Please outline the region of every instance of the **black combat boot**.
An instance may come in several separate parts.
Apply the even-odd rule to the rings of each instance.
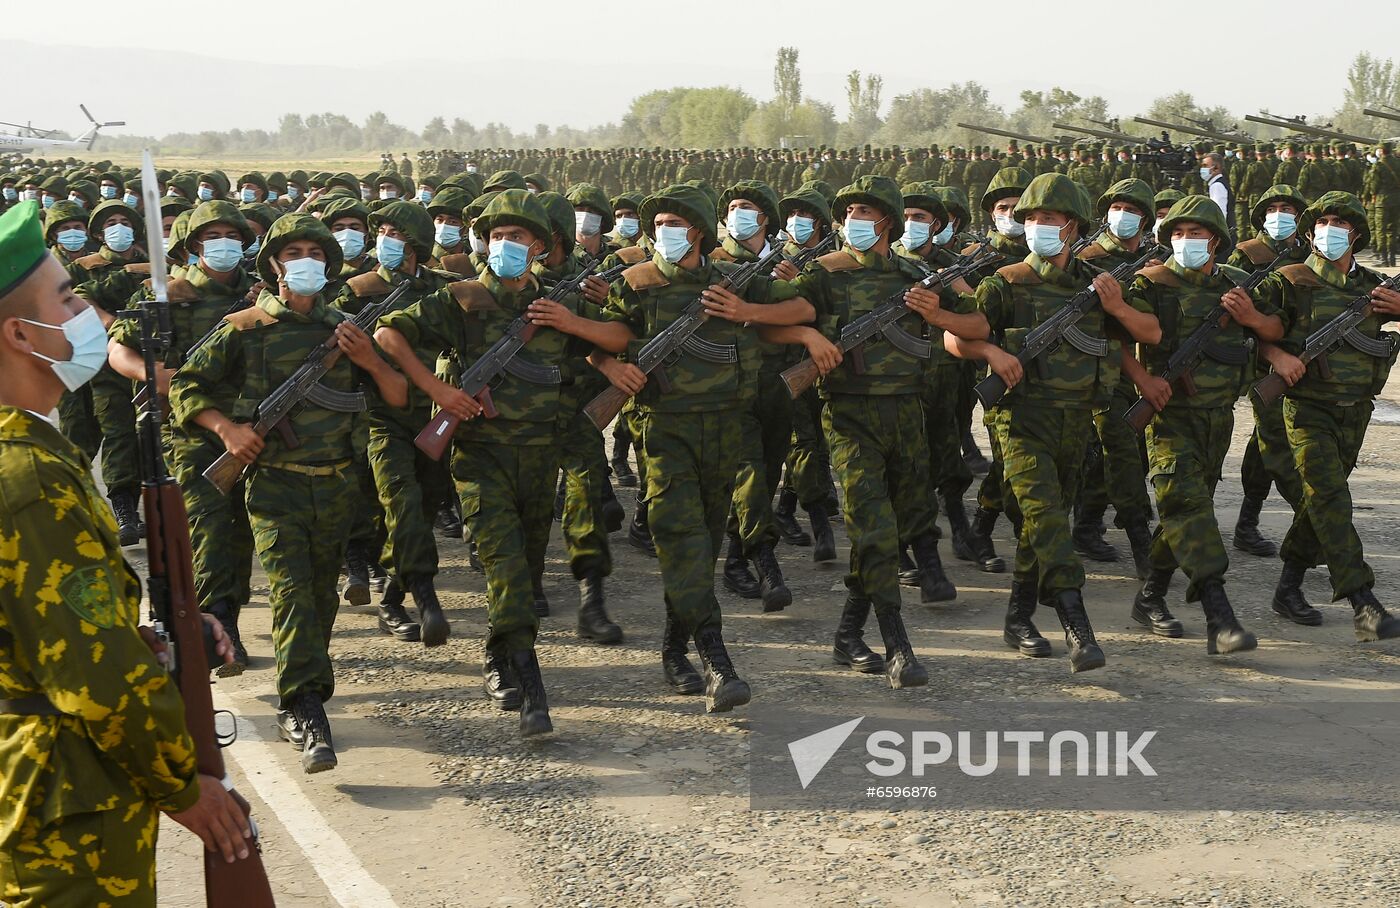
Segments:
[[[945,514],[951,531],[952,551],[957,559],[965,561],[977,561],[974,545],[971,538],[971,529],[961,496],[957,494],[945,494],[941,496]]]
[[[806,509],[812,529],[813,543],[812,561],[816,563],[825,563],[836,560],[836,549],[834,535],[831,526],[830,515],[824,504],[818,504]]]
[[[610,534],[619,531],[622,527],[626,517],[625,510],[617,498],[610,479],[604,475],[601,517],[604,524],[605,531]]]
[[[1242,502],[1234,531],[1233,540],[1234,548],[1259,557],[1273,557],[1277,552],[1277,547],[1273,542],[1262,536],[1259,530],[1259,521],[1263,500],[1246,497]]]
[[[775,523],[782,541],[792,545],[803,547],[812,546],[812,537],[802,529],[795,519],[797,497],[794,490],[784,487],[780,491],[774,513]]]
[[[432,577],[421,577],[408,580],[407,584],[417,607],[421,629],[421,639],[426,647],[435,647],[444,644],[449,637],[451,630],[437,597]]]
[[[406,600],[406,591],[402,581],[396,574],[390,574],[386,582],[381,598],[381,606],[401,606]]]
[[[857,672],[871,674],[883,672],[885,667],[883,658],[868,647],[863,638],[863,629],[871,609],[870,599],[850,595],[845,602],[833,643],[833,660],[836,664],[848,666]]]
[[[697,650],[704,667],[705,681],[706,709],[708,713],[730,712],[734,707],[748,704],[752,698],[749,684],[738,676],[728,655],[720,629],[711,627],[698,631],[694,638]]]
[[[763,602],[764,613],[781,611],[792,603],[792,594],[786,584],[772,545],[764,542],[755,554],[754,564],[758,572],[759,595]]]
[[[1354,610],[1354,626],[1357,639],[1361,642],[1369,642],[1400,637],[1400,620],[1390,614],[1378,601],[1371,588],[1367,587],[1352,593],[1347,597]]]
[[[368,565],[369,573],[369,584],[371,592],[382,595],[386,590],[388,582],[388,577],[387,573],[380,563],[376,560],[371,560]]]
[[[145,534],[146,528],[140,516],[137,504],[138,494],[135,489],[123,489],[111,493],[109,498],[119,530],[119,544],[124,547],[138,544]]]
[[[678,694],[694,694],[702,692],[705,687],[705,682],[687,657],[688,640],[684,631],[668,612],[665,620],[661,653],[663,672],[666,680]]]
[[[963,459],[970,471],[976,475],[986,475],[990,469],[990,464],[980,450],[972,434],[970,426],[962,432],[960,441]]]
[[[1124,530],[1129,542],[1134,563],[1135,571],[1139,580],[1147,580],[1151,573],[1151,565],[1150,554],[1152,542],[1152,535],[1145,517],[1134,516],[1124,520]]]
[[[520,713],[520,732],[522,737],[529,737],[552,732],[553,728],[549,714],[546,693],[537,656],[533,649],[510,652],[509,663],[518,683],[521,700]]]
[[[649,502],[639,498],[628,531],[628,543],[650,557],[656,557],[656,549],[649,526],[648,518]]]
[[[1036,658],[1051,656],[1051,646],[1048,640],[1042,636],[1034,624],[1032,619],[1037,606],[1037,583],[1033,581],[1022,581],[1013,579],[1004,626],[1003,639],[1008,646],[1023,655]]]
[[[561,470],[556,489],[556,493],[553,504],[553,519],[556,521],[562,521],[566,495],[566,481],[565,476]]]
[[[901,586],[916,588],[920,586],[921,572],[910,555],[908,544],[901,543],[898,564],[898,578]]]
[[[1174,571],[1152,570],[1142,587],[1135,596],[1130,614],[1132,619],[1139,624],[1150,628],[1154,634],[1171,638],[1180,638],[1185,631],[1182,622],[1170,613],[1165,600]]]
[[[1056,595],[1055,609],[1064,629],[1066,645],[1069,649],[1072,672],[1076,673],[1101,668],[1106,664],[1104,653],[1097,643],[1083,604],[1081,590],[1065,590]]]
[[[371,602],[368,559],[364,544],[356,540],[352,540],[347,544],[345,558],[345,567],[347,579],[342,598],[350,605],[355,606],[367,606]]]
[[[482,669],[483,689],[489,700],[497,704],[500,709],[510,711],[519,710],[521,705],[521,694],[510,667],[509,660],[499,653],[489,649],[485,650]]]
[[[459,512],[459,504],[453,496],[441,503],[437,512],[434,522],[434,526],[443,538],[460,541],[463,537],[463,522]]]
[[[1086,558],[1100,562],[1114,562],[1118,560],[1118,550],[1104,539],[1103,509],[1097,507],[1087,508],[1081,507],[1076,508],[1076,520],[1072,532],[1072,537],[1075,551]]]
[[[474,572],[480,574],[484,574],[484,567],[479,556],[478,546],[475,540],[468,539],[468,550],[469,568]]]
[[[382,603],[378,608],[378,627],[381,632],[402,641],[415,642],[421,640],[421,626],[410,617],[402,603],[403,596],[400,592],[399,597],[400,601],[396,604],[388,605]]]
[[[1207,653],[1213,655],[1257,649],[1257,637],[1242,627],[1231,606],[1221,581],[1213,580],[1202,584],[1200,590],[1201,604],[1207,620]]]
[[[758,599],[760,595],[759,583],[750,570],[748,562],[743,556],[741,542],[737,535],[729,534],[723,569],[722,581],[724,588],[744,599]]]
[[[969,530],[969,540],[977,563],[980,570],[987,573],[1001,573],[1006,571],[1005,560],[996,554],[991,534],[998,517],[998,512],[979,506],[975,511]]]
[[[537,617],[547,617],[550,613],[550,605],[543,587],[542,575],[532,575],[533,611]]]
[[[638,477],[629,464],[627,453],[629,445],[627,439],[619,436],[615,433],[613,437],[614,442],[611,454],[610,464],[613,475],[616,479],[617,485],[626,488],[633,488],[638,486]]]
[[[305,773],[312,774],[333,769],[339,764],[334,750],[329,721],[319,696],[310,692],[300,692],[293,701],[293,712],[303,734],[302,766]]]
[[[1308,602],[1301,588],[1307,568],[1300,563],[1284,561],[1282,569],[1271,604],[1273,611],[1279,615],[1295,623],[1306,626],[1317,626],[1323,623],[1322,613]]]
[[[913,650],[900,612],[896,609],[876,613],[877,622],[886,648],[884,659],[884,672],[891,689],[897,689],[926,685],[929,678],[927,670],[920,664]]]
[[[912,540],[910,548],[920,573],[921,602],[927,603],[951,601],[957,599],[957,591],[954,585],[946,576],[938,551],[936,539],[930,534]]]
[[[276,720],[279,737],[290,744],[298,750],[304,750],[305,735],[301,725],[293,709],[278,709],[276,713]]]
[[[228,602],[221,600],[212,604],[208,610],[219,622],[231,644],[233,651],[233,659],[231,663],[221,662],[213,669],[216,677],[233,677],[241,675],[249,665],[248,654],[241,639],[237,622],[237,612]]]
[[[600,644],[614,644],[620,642],[623,637],[622,629],[610,619],[605,610],[605,598],[603,576],[594,573],[579,580],[580,604],[578,615],[577,632],[580,639],[591,640]]]

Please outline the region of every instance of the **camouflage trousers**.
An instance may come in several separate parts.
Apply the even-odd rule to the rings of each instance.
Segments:
[[[154,908],[156,904],[156,847],[160,814],[150,801],[119,802],[110,809],[62,817],[42,826],[33,815],[23,824],[11,849],[0,852],[0,903],[14,908]]]
[[[62,433],[91,460],[97,457],[102,441],[101,428],[96,418],[91,385],[86,385],[75,391],[65,391],[61,396],[57,409]]]
[[[786,386],[777,372],[761,371],[758,377],[756,398],[739,414],[741,451],[727,531],[740,537],[743,553],[750,558],[763,546],[776,546],[779,536],[773,513],[773,499],[778,487],[791,443],[793,402]]]
[[[868,597],[877,613],[900,611],[901,599],[898,577],[899,542],[934,533],[934,500],[924,416],[918,394],[890,396],[833,395],[825,402],[823,425],[831,452],[832,464],[845,501],[843,514],[850,545],[849,573],[845,583],[854,595]]]
[[[824,502],[831,488],[830,456],[821,427],[822,403],[814,385],[793,401],[791,410],[793,434],[785,465],[784,487],[792,489],[803,507],[809,509]]]
[[[462,503],[464,519],[477,546],[487,583],[488,649],[504,654],[533,649],[538,629],[538,618],[533,611],[533,579],[543,573],[546,549],[553,523],[553,502],[560,465],[560,450],[557,444],[527,446],[458,441],[453,445],[451,469]]]
[[[602,512],[609,472],[602,434],[585,414],[578,412],[570,423],[562,447],[565,496],[561,528],[572,574],[576,580],[591,576],[608,577],[612,572],[612,560],[609,540]]]
[[[1383,196],[1376,199],[1370,208],[1372,227],[1372,245],[1375,251],[1380,254],[1400,252],[1400,200],[1392,196]]]
[[[438,556],[432,522],[442,502],[452,495],[452,482],[446,464],[429,458],[414,445],[414,438],[432,416],[426,407],[407,414],[383,414],[371,411],[367,453],[378,498],[378,507],[382,510],[387,541],[385,567],[404,580],[422,577],[432,578],[438,573]]]
[[[966,371],[960,361],[930,368],[921,396],[929,452],[932,485],[939,492],[950,497],[961,497],[972,483],[973,475],[962,456],[961,445],[962,425],[960,421],[960,394]],[[938,502],[936,496],[931,501],[933,516],[937,516]]]
[[[1146,479],[1146,467],[1143,461],[1141,438],[1122,418],[1138,398],[1130,382],[1125,385],[1121,382],[1115,387],[1109,407],[1095,409],[1093,416],[1094,428],[1085,462],[1084,477],[1079,499],[1080,509],[1100,515],[1109,503],[1114,506],[1120,526],[1132,519],[1147,519],[1151,508]]]
[[[1304,494],[1279,552],[1283,560],[1311,567],[1323,562],[1327,563],[1335,602],[1356,591],[1374,586],[1375,576],[1365,559],[1363,546],[1353,522],[1353,503],[1347,479],[1355,468],[1374,406],[1368,399],[1345,407],[1335,402],[1320,402],[1284,398],[1283,410],[1286,429]]]
[[[368,451],[369,443],[369,413],[359,413],[354,416],[352,435],[352,461],[351,474],[352,520],[349,538],[350,543],[363,546],[375,563],[379,562],[385,548],[386,534],[383,510],[379,502],[377,489]]]
[[[139,446],[136,425],[137,413],[133,402],[133,383],[105,365],[91,383],[93,413],[101,434],[101,466],[103,481],[109,492],[120,490],[136,491],[140,485]]]
[[[714,592],[714,568],[724,534],[741,452],[740,415],[738,406],[727,410],[693,413],[655,412],[639,408],[641,451],[646,464],[645,493],[652,537],[656,547],[667,611],[689,637],[703,629],[720,629],[722,622],[720,608]]]
[[[988,428],[990,466],[979,485],[976,497],[979,508],[998,513],[1007,510],[1008,499],[1005,486],[1002,448],[996,427],[994,414],[987,414],[984,418],[984,425]]]
[[[1229,562],[1214,510],[1214,492],[1220,480],[1233,429],[1233,406],[1200,409],[1169,405],[1152,419],[1146,430],[1150,467],[1149,474],[1157,499],[1159,523],[1154,533],[1150,557],[1154,571],[1174,572],[1179,565],[1188,579],[1186,602],[1198,602],[1202,585],[1209,581],[1223,581]]]
[[[1048,602],[1062,591],[1082,589],[1085,581],[1083,566],[1073,547],[1068,513],[1077,495],[1087,441],[1092,428],[1092,414],[1087,410],[1054,408],[1025,402],[994,409],[993,426],[1000,447],[1006,499],[1017,507],[1022,518],[1014,571],[1019,581],[1038,584],[1038,600]]]
[[[172,471],[182,489],[189,519],[195,587],[201,609],[207,612],[215,603],[224,602],[235,616],[250,597],[251,564],[254,551],[253,537],[245,502],[245,480],[240,479],[226,496],[201,475],[223,450],[217,442],[202,439],[197,441],[182,439],[173,444]]]
[[[246,502],[257,553],[268,580],[279,707],[286,709],[295,693],[312,692],[329,701],[335,689],[329,646],[339,603],[337,589],[350,526],[351,480],[348,464],[325,475],[310,475],[265,465],[252,470],[247,482]]]
[[[1241,485],[1245,497],[1262,501],[1268,497],[1271,485],[1276,485],[1282,497],[1296,510],[1303,494],[1302,486],[1295,468],[1284,422],[1282,402],[1277,400],[1272,406],[1263,407],[1251,398],[1255,421],[1254,428],[1245,452],[1241,467]]]

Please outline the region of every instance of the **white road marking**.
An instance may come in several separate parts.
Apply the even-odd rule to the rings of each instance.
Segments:
[[[237,745],[224,752],[227,760],[235,750],[243,779],[254,788],[297,844],[330,893],[343,908],[398,908],[390,892],[373,878],[346,843],[306,796],[298,782],[284,770],[284,761],[274,756],[268,743],[259,735],[253,722],[240,715],[228,700],[215,692],[216,709],[227,709],[235,715],[238,731]]]

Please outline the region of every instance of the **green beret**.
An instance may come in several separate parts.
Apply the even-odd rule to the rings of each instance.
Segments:
[[[1323,215],[1337,215],[1348,221],[1352,226],[1355,237],[1351,246],[1352,254],[1358,253],[1368,247],[1370,240],[1370,233],[1366,211],[1359,200],[1353,194],[1337,191],[1330,191],[1322,195],[1303,213],[1298,222],[1298,233],[1304,236],[1311,235],[1316,221]]]
[[[887,237],[891,243],[903,234],[903,198],[896,183],[889,177],[871,174],[859,178],[838,192],[832,204],[833,218],[843,222],[848,205],[859,203],[877,208],[890,219],[890,231]]]
[[[609,233],[613,230],[615,223],[613,208],[602,189],[591,183],[584,182],[571,186],[565,197],[574,209],[587,208],[601,215],[602,219],[601,233]]]
[[[743,198],[758,205],[767,218],[766,235],[771,236],[777,233],[782,226],[777,194],[768,183],[757,180],[743,180],[735,183],[726,189],[718,200],[717,215],[719,219],[727,219],[727,208],[734,199]]]
[[[463,218],[463,212],[470,200],[466,192],[458,187],[450,186],[439,189],[427,205],[427,212],[435,218],[441,215],[447,215],[458,218]]]
[[[523,227],[546,247],[550,247],[554,232],[553,223],[545,206],[537,196],[522,188],[502,190],[489,200],[473,228],[478,238],[489,243],[489,236],[493,227],[510,225]],[[572,249],[573,223],[573,209],[563,197],[553,193],[568,210],[568,225],[564,236]]]
[[[48,257],[44,232],[40,223],[40,207],[38,202],[28,201],[17,205],[0,214],[0,299],[17,287],[37,269]]]
[[[784,223],[798,208],[809,211],[816,215],[817,220],[824,225],[829,225],[831,221],[831,213],[830,200],[813,188],[800,188],[779,199],[779,216]]]
[[[1021,167],[1010,167],[999,170],[988,185],[980,201],[981,209],[990,214],[997,202],[1005,198],[1020,196],[1032,180],[1031,175]]]
[[[253,243],[255,236],[245,217],[232,202],[216,199],[198,205],[191,213],[188,222],[188,237],[196,238],[201,230],[213,224],[223,224],[234,227],[239,230],[245,248]]]
[[[1185,222],[1198,223],[1211,231],[1220,240],[1214,256],[1217,262],[1223,262],[1233,248],[1234,244],[1229,232],[1224,214],[1216,203],[1205,195],[1188,195],[1177,201],[1157,227],[1157,239],[1160,244],[1170,246],[1172,230],[1179,224]]]
[[[1129,203],[1138,208],[1145,217],[1152,217],[1155,213],[1153,190],[1146,182],[1134,177],[1117,182],[1098,198],[1094,213],[1100,218],[1105,217],[1111,204],[1118,201]]]
[[[949,223],[950,213],[936,191],[939,187],[932,181],[917,181],[905,185],[902,189],[904,208],[915,208],[929,212],[942,226]]]
[[[1279,184],[1270,187],[1253,207],[1251,211],[1251,223],[1257,231],[1262,231],[1268,207],[1271,203],[1278,201],[1287,201],[1295,207],[1300,218],[1308,207],[1306,200],[1291,186],[1284,184]]]
[[[667,186],[646,198],[639,209],[639,217],[642,229],[649,238],[655,239],[655,218],[657,214],[668,213],[680,216],[701,231],[700,252],[707,255],[718,243],[717,225],[713,214],[718,203],[699,187],[688,184]]]
[[[514,189],[526,190],[525,179],[515,170],[502,170],[491,175],[483,184],[483,191]]]
[[[259,275],[271,288],[277,286],[278,278],[271,264],[278,253],[293,241],[308,240],[315,242],[322,250],[326,258],[326,273],[329,279],[339,274],[343,264],[343,251],[325,224],[314,215],[303,213],[289,213],[277,219],[269,229],[256,256],[256,268]]]
[[[435,224],[425,208],[415,202],[402,200],[391,200],[370,215],[368,224],[371,234],[377,234],[381,224],[389,224],[405,236],[415,253],[420,264],[426,263],[431,256],[435,238]]]
[[[1052,172],[1039,175],[1030,181],[1019,194],[1020,198],[1012,215],[1018,222],[1023,222],[1030,211],[1039,209],[1060,212],[1078,221],[1081,234],[1092,229],[1093,217],[1088,197],[1080,185],[1066,175]]]
[[[78,221],[86,227],[88,216],[87,212],[78,204],[65,199],[54,203],[44,214],[44,234],[46,241],[53,242],[56,229],[60,224],[70,221]]]

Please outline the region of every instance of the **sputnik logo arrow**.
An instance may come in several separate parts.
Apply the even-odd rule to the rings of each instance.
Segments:
[[[805,790],[854,731],[865,717],[863,716],[850,721],[831,727],[789,743],[788,749],[802,787]]]

